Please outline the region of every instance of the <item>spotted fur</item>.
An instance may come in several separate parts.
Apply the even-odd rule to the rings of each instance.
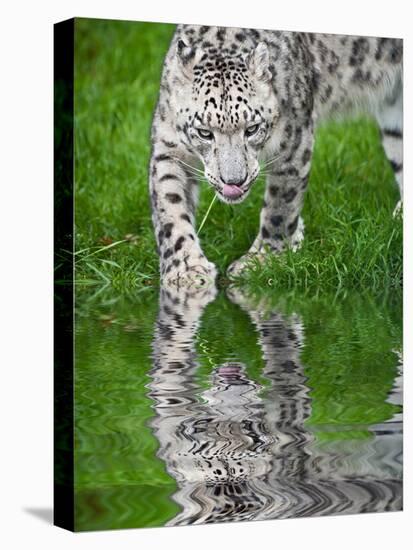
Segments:
[[[215,278],[216,270],[203,254],[195,229],[195,213],[199,181],[205,179],[215,190],[218,197],[225,202],[235,204],[245,200],[261,170],[265,172],[267,183],[260,219],[260,230],[248,253],[229,267],[229,274],[238,274],[253,255],[261,260],[268,251],[279,253],[288,246],[296,249],[302,240],[304,225],[300,215],[310,170],[316,125],[327,116],[365,111],[373,115],[380,126],[384,148],[402,193],[402,41],[398,39],[346,36],[183,25],[177,28],[165,60],[159,96],[152,127],[152,156],[150,166],[150,188],[154,226],[160,258],[160,269],[163,282],[181,285],[202,284]]]

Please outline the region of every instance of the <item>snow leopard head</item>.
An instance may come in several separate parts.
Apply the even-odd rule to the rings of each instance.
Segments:
[[[182,142],[203,162],[205,179],[214,187],[219,198],[227,203],[239,203],[245,199],[260,171],[259,158],[266,142],[270,138],[272,129],[278,118],[278,108],[277,99],[272,84],[272,74],[270,70],[268,46],[262,41],[247,54],[238,53],[230,54],[211,53],[195,46],[187,46],[183,40],[178,40],[175,58],[177,76],[174,81],[173,104],[176,111],[176,126]]]

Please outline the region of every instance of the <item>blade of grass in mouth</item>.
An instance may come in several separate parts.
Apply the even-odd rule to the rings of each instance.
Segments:
[[[198,237],[208,217],[214,203],[217,197],[217,196],[215,193],[214,195],[211,202],[203,219],[197,232]]]

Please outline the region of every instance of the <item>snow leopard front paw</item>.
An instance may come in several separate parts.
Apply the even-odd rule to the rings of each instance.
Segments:
[[[161,270],[162,274],[162,285],[178,288],[184,288],[194,290],[214,285],[215,280],[217,273],[216,267],[213,263],[209,262],[202,252],[182,255],[181,257],[171,258],[169,262],[163,265]]]
[[[258,269],[259,265],[263,263],[265,255],[265,252],[249,252],[236,260],[228,267],[227,272],[228,277],[231,278],[239,277],[243,272],[249,269],[254,271]]]
[[[288,248],[295,252],[300,249],[304,236],[304,223],[302,219],[297,217],[294,233],[287,237],[278,236],[274,238],[267,237],[264,239],[258,236],[251,247],[248,253],[232,263],[227,270],[227,274],[229,278],[239,277],[245,271],[249,269],[255,271],[265,262],[265,258],[269,255],[278,255]]]

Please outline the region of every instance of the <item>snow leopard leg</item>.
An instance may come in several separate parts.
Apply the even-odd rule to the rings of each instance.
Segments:
[[[152,210],[152,216],[160,261],[160,272],[163,285],[187,288],[212,284],[216,275],[215,266],[207,260],[201,249],[195,229],[195,213],[198,191],[198,181],[187,166],[190,160],[180,152],[177,144],[162,140],[154,143],[150,167],[150,191]]]
[[[403,97],[402,84],[400,80],[393,94],[386,99],[377,115],[377,119],[381,130],[382,141],[385,152],[394,172],[400,193],[400,199],[395,209],[393,214],[396,215],[401,211],[403,200]]]
[[[247,265],[253,265],[254,260],[263,261],[265,256],[269,251],[277,254],[290,247],[295,251],[299,247],[304,235],[304,224],[300,215],[310,170],[313,145],[314,138],[312,128],[304,129],[298,125],[291,131],[290,144],[290,149],[275,163],[268,166],[265,170],[267,174],[267,182],[264,203],[260,216],[260,228],[259,233],[247,254],[234,262],[228,269],[228,275],[237,277]]]

